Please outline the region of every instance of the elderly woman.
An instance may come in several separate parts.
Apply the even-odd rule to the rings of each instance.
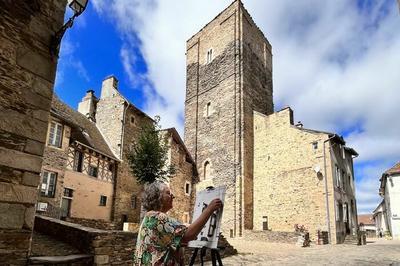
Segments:
[[[146,187],[142,201],[143,207],[147,211],[142,222],[138,235],[134,261],[134,265],[169,265],[181,264],[181,259],[179,251],[181,244],[197,238],[197,236],[215,210],[222,208],[222,203],[220,199],[214,199],[203,212],[198,219],[188,226],[184,225],[166,214],[173,207],[173,195],[170,190],[169,186],[161,182],[154,182]]]

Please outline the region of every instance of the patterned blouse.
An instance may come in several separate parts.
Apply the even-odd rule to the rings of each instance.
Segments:
[[[146,213],[141,225],[138,235],[134,259],[134,265],[160,265],[171,266],[178,262],[175,254],[179,254],[179,248],[181,244],[181,241],[187,229],[187,227],[176,220],[161,212],[151,211]]]

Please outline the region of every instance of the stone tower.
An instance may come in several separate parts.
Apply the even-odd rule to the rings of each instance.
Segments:
[[[273,113],[272,86],[272,61],[271,46],[240,1],[236,0],[197,33],[187,41],[187,77],[185,111],[185,142],[196,163],[201,181],[198,186],[198,190],[210,185],[217,186],[224,185],[228,188],[225,201],[222,230],[224,234],[233,237],[242,235],[244,229],[253,229],[253,110],[267,115]]]

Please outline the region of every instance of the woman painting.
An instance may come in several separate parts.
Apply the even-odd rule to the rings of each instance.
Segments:
[[[147,211],[142,221],[138,235],[134,260],[134,265],[181,265],[183,259],[179,251],[181,245],[195,239],[210,217],[214,212],[222,207],[222,203],[220,199],[214,199],[203,212],[198,219],[188,226],[184,225],[166,214],[173,206],[173,196],[167,184],[160,182],[154,182],[146,187],[144,193],[142,200],[143,207]]]

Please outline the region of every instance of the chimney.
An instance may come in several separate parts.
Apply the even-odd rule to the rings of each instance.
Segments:
[[[114,76],[112,75],[105,78],[102,83],[101,96],[100,98],[103,99],[103,98],[112,97],[116,95],[118,91],[118,79]]]
[[[94,94],[94,91],[90,89],[90,90],[87,91],[85,96],[83,97],[81,101],[78,105],[78,112],[82,113],[84,115],[89,119],[94,122],[95,122],[96,107],[98,100]]]

